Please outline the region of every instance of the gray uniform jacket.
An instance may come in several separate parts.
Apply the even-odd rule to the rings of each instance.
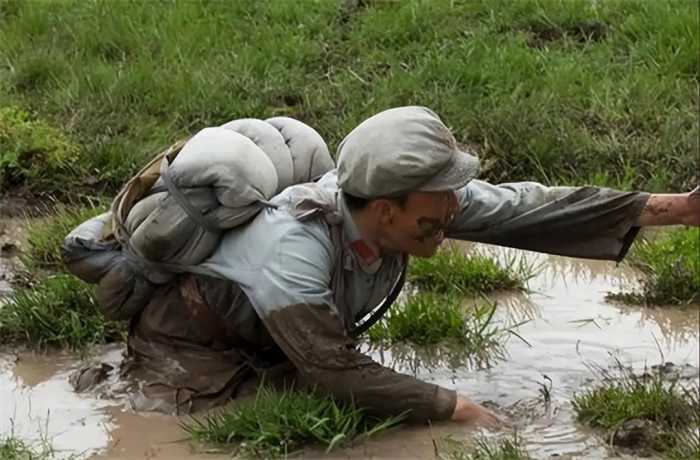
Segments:
[[[317,388],[343,400],[351,400],[377,414],[398,414],[410,407],[409,418],[417,421],[449,418],[455,406],[456,392],[393,371],[380,365],[356,349],[353,334],[353,327],[388,295],[404,270],[407,258],[403,256],[386,256],[370,266],[365,266],[350,245],[360,237],[336,184],[336,171],[331,171],[316,183],[291,186],[271,200],[278,207],[263,210],[250,224],[229,231],[214,254],[200,266],[213,277],[200,277],[193,292],[180,290],[185,302],[192,301],[200,307],[185,309],[198,312],[208,309],[225,330],[222,335],[236,338],[226,347],[250,350],[267,346],[277,346],[292,363],[303,380],[313,383]],[[446,234],[450,238],[488,243],[575,257],[622,260],[637,231],[634,222],[648,199],[648,194],[591,187],[548,187],[530,182],[495,185],[475,180],[458,191],[459,213]],[[174,332],[177,327],[161,326],[163,318],[173,318],[156,302],[151,302],[130,338],[130,346],[142,355],[163,355],[148,348],[166,336],[171,342],[175,334],[180,344],[187,342],[187,333]],[[182,320],[190,323],[186,329],[195,330],[197,318],[195,313]],[[209,340],[199,340],[202,349],[214,350]],[[181,358],[180,368],[188,368]],[[232,380],[232,374],[221,378]]]

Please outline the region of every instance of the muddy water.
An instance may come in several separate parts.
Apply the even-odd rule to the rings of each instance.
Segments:
[[[634,272],[609,262],[591,262],[527,253],[528,264],[540,264],[541,271],[529,283],[530,294],[494,296],[499,305],[498,320],[507,325],[528,321],[516,330],[523,340],[511,335],[506,345],[508,358],[488,369],[476,369],[448,355],[419,355],[399,348],[372,352],[377,359],[397,369],[460,391],[480,401],[485,401],[509,415],[534,458],[627,458],[607,450],[605,442],[575,423],[570,403],[571,396],[590,383],[592,375],[587,365],[611,363],[611,355],[638,368],[664,361],[699,366],[698,310],[652,310],[608,303],[604,298],[607,292],[634,286]],[[77,453],[86,458],[105,459],[207,459],[230,458],[227,454],[207,451],[187,444],[175,418],[157,414],[134,414],[124,401],[114,398],[99,398],[93,394],[77,395],[70,388],[66,378],[80,363],[80,358],[66,354],[40,355],[0,351],[0,436],[13,430],[18,436],[29,440],[48,439],[63,456]],[[468,440],[474,433],[454,424],[439,424],[432,427],[401,427],[360,445],[325,455],[322,450],[308,450],[305,458],[434,458],[433,439],[439,440],[448,434],[455,438]],[[119,347],[98,348],[90,359],[118,363],[121,351]],[[524,253],[481,246],[477,250],[493,254],[504,260]],[[551,402],[544,405],[540,393],[543,383],[550,387]],[[688,368],[689,377],[695,377],[696,369]]]

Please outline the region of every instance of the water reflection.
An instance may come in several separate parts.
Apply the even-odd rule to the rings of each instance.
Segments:
[[[664,346],[672,350],[683,347],[692,341],[697,339],[700,328],[700,305],[696,304],[688,305],[682,308],[674,307],[656,307],[634,306],[611,302],[610,303],[621,316],[639,316],[637,323],[640,329],[649,329],[654,326],[658,327],[660,333],[658,338]]]
[[[488,350],[483,350],[479,353],[471,353],[464,347],[453,345],[446,346],[444,345],[419,347],[408,344],[395,344],[389,345],[372,344],[365,342],[359,347],[363,352],[369,354],[379,363],[400,372],[409,374],[417,377],[437,371],[445,372],[456,375],[457,370],[472,369],[472,370],[487,368],[506,358],[504,347],[493,347]]]
[[[542,311],[539,305],[531,300],[528,294],[520,292],[500,292],[488,296],[490,300],[496,302],[497,308],[497,318],[504,323],[504,329],[512,326],[537,319],[542,317]]]

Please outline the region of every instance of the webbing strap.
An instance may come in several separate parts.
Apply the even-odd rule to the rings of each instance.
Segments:
[[[351,335],[354,337],[358,337],[365,332],[381,318],[396,300],[402,289],[405,283],[407,268],[407,263],[405,263],[403,269],[386,298],[382,302],[382,303],[371,312],[366,320],[351,331]]]
[[[174,199],[191,219],[196,222],[199,226],[208,231],[214,233],[221,233],[222,231],[212,219],[208,218],[201,213],[199,209],[195,208],[183,193],[172,181],[172,179],[169,174],[169,159],[167,155],[165,155],[161,163],[160,170],[160,176],[166,186],[168,191]]]

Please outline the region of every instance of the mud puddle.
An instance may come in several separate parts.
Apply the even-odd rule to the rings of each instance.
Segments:
[[[506,325],[528,320],[516,330],[528,343],[513,336],[507,342],[508,358],[487,369],[475,369],[443,354],[416,355],[413,351],[398,348],[371,351],[375,358],[396,369],[458,390],[478,401],[486,401],[509,415],[533,458],[621,458],[607,449],[606,442],[578,425],[575,421],[570,402],[572,395],[591,383],[592,375],[587,363],[606,364],[614,356],[640,370],[663,361],[670,361],[679,366],[699,366],[698,309],[679,310],[645,309],[605,302],[605,293],[634,286],[635,274],[610,262],[591,262],[478,246],[479,251],[491,252],[502,259],[526,253],[529,264],[541,264],[540,273],[529,282],[530,294],[498,295],[498,319]],[[136,414],[119,398],[100,399],[95,393],[77,394],[72,391],[67,376],[81,364],[80,357],[68,354],[41,355],[0,350],[0,436],[14,432],[16,436],[26,440],[47,439],[66,458],[71,454],[97,459],[230,459],[230,454],[203,450],[202,446],[190,446],[178,425],[184,420],[158,414]],[[304,458],[434,458],[433,441],[448,436],[468,440],[475,433],[450,423],[424,427],[400,427],[361,444],[326,455],[322,450],[306,450]],[[117,366],[123,348],[112,346],[98,349],[93,357]],[[697,367],[686,367],[687,378],[697,379]],[[542,401],[543,384],[549,393],[549,404]]]

